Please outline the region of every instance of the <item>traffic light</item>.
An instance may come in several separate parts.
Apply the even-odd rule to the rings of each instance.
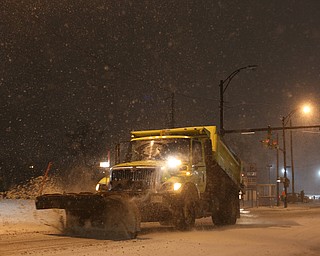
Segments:
[[[263,146],[270,149],[274,149],[278,147],[278,141],[274,140],[273,141],[272,135],[272,131],[270,126],[268,126],[267,137],[263,140],[259,141],[263,144]]]
[[[290,183],[290,180],[287,178],[285,178],[283,184],[284,182],[284,187],[289,187]]]
[[[270,146],[270,139],[266,138],[266,139],[260,141],[263,145],[264,147],[269,148]]]
[[[284,187],[289,187],[290,183],[290,180],[287,178],[283,177],[279,177],[277,181],[278,182],[285,184],[284,185]]]
[[[274,149],[278,148],[279,144],[278,146],[278,141],[276,140],[272,140],[272,144],[271,142],[270,148]]]

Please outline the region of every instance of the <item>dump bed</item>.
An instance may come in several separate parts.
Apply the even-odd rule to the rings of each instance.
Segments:
[[[212,151],[214,158],[219,165],[228,175],[236,184],[240,184],[241,165],[241,161],[237,158],[222,140],[217,133],[217,126],[198,126],[196,127],[174,128],[171,129],[155,130],[135,131],[131,132],[131,136],[133,139],[154,136],[177,136],[200,137],[207,137],[211,139],[212,145]]]
[[[230,177],[236,184],[240,184],[241,166],[241,161],[237,159],[237,158],[220,138],[220,137],[216,136],[217,142],[217,147],[215,152],[213,152],[215,157],[215,159],[218,164]]]

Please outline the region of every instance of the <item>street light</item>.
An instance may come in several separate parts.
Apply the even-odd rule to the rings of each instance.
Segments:
[[[311,107],[309,105],[305,105],[303,108],[303,112],[306,114],[310,113],[311,111]]]
[[[290,118],[292,117],[293,113],[294,114],[300,109],[298,108],[290,112],[287,116],[283,116],[282,118],[282,122],[283,142],[283,154],[284,174],[284,187],[285,191],[284,204],[284,208],[287,208],[287,188],[289,184],[288,183],[287,176],[287,172],[286,153],[286,146],[285,131],[285,127],[288,121],[290,120],[290,128],[292,125]],[[294,193],[294,174],[293,163],[292,166],[292,193]],[[309,105],[308,107],[307,105],[303,107],[302,110],[305,113],[310,113],[311,109]],[[292,147],[292,132],[291,135],[291,161],[293,152]]]
[[[253,70],[257,68],[257,65],[247,65],[249,66],[242,67],[234,71],[225,79],[220,81],[219,88],[220,86],[220,107],[219,105],[220,111],[220,135],[223,136],[224,134],[224,123],[223,125],[224,119],[224,100],[223,96],[232,79],[242,70],[247,69]]]

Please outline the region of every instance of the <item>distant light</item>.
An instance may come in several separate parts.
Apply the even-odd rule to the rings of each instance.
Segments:
[[[109,161],[105,161],[107,162],[100,162],[100,167],[105,168],[109,168],[110,166],[110,165]]]
[[[305,114],[307,114],[311,112],[311,107],[308,105],[307,105],[302,108],[304,109],[302,109]]]
[[[240,134],[245,135],[254,135],[256,133],[254,132],[243,132]]]

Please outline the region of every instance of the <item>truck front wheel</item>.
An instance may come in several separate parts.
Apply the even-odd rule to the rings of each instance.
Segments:
[[[183,212],[184,220],[186,228],[186,229],[190,229],[190,228],[194,227],[195,223],[196,216],[195,211],[195,203],[192,199],[188,199],[187,201],[186,199],[183,208]]]
[[[174,223],[175,227],[179,230],[189,230],[193,228],[195,224],[196,214],[196,202],[195,197],[192,193],[192,191],[187,191],[182,197],[181,203],[176,208],[174,212]]]

